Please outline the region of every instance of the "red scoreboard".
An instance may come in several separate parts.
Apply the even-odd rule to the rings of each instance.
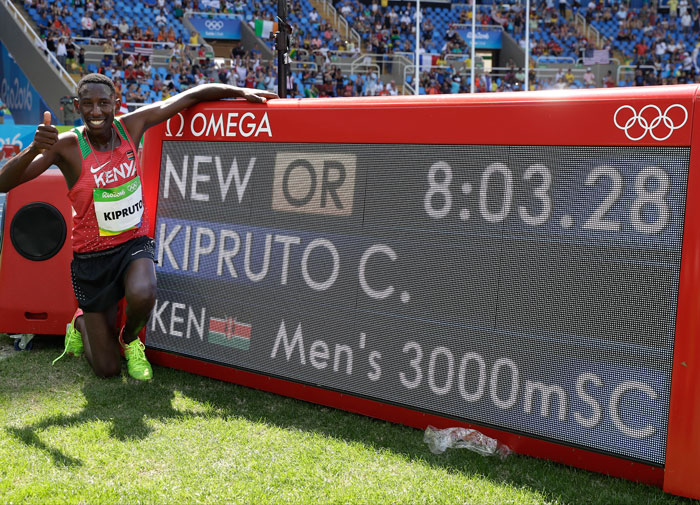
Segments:
[[[235,100],[201,104],[148,131],[144,145],[144,188],[157,248],[158,297],[144,339],[153,362],[424,429],[425,425],[474,427],[523,453],[661,486],[668,492],[700,498],[700,367],[698,346],[700,270],[700,175],[700,133],[694,129],[698,86],[670,86],[653,88],[357,99],[275,100],[261,106]]]

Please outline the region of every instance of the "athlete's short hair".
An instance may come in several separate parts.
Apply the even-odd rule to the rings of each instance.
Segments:
[[[92,73],[86,75],[80,79],[77,89],[78,89],[78,97],[82,89],[86,85],[92,83],[101,84],[105,85],[109,87],[113,96],[117,95],[116,94],[116,89],[113,82],[110,78],[103,74],[96,73]]]

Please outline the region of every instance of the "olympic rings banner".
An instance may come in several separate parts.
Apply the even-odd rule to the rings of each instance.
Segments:
[[[700,253],[700,130],[695,129],[697,85],[656,88],[447,96],[271,101],[264,105],[228,101],[198,105],[149,130],[144,147],[145,167],[161,167],[144,176],[144,193],[157,246],[158,296],[145,336],[148,353],[155,362],[421,428],[427,425],[474,427],[510,445],[515,451],[661,486],[667,491],[700,498],[700,405],[697,331],[699,327]]]
[[[241,21],[239,18],[225,17],[214,17],[192,16],[190,21],[194,27],[204,39],[216,39],[241,40]]]

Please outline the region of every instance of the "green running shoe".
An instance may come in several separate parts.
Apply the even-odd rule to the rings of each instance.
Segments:
[[[83,352],[83,345],[81,333],[75,328],[75,322],[76,316],[66,327],[66,332],[64,342],[64,350],[62,354],[52,362],[52,366],[66,354],[78,357],[82,356]]]
[[[145,354],[145,345],[137,338],[129,344],[123,344],[124,352],[127,363],[127,368],[130,376],[135,379],[144,381],[151,380],[153,375],[151,365],[147,360]]]

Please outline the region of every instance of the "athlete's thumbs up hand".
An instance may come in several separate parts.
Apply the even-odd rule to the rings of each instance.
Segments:
[[[35,135],[32,147],[39,150],[41,152],[51,148],[58,140],[58,132],[57,128],[51,125],[51,113],[45,110],[42,124],[38,125]]]

